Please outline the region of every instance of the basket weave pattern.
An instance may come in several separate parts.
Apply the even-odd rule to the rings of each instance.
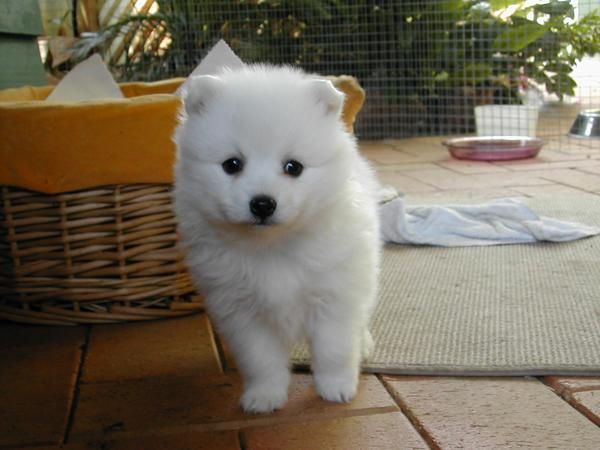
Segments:
[[[177,244],[177,231],[171,203],[172,185],[133,184],[111,186],[59,194],[44,194],[11,187],[1,187],[0,226],[0,318],[34,323],[65,324],[142,320],[183,315],[201,309],[201,303],[196,296]]]

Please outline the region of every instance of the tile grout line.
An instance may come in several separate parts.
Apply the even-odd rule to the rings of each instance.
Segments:
[[[80,355],[78,369],[72,394],[69,413],[68,413],[62,440],[61,445],[65,445],[68,441],[78,404],[80,395],[80,386],[83,373],[83,368],[87,358],[92,328],[91,324],[86,326],[85,338],[81,348],[81,353]]]
[[[440,164],[448,161],[437,161],[432,163],[440,169],[445,169],[450,171],[455,174],[467,176],[475,175],[492,174],[507,173],[502,171],[482,172],[474,172],[468,173],[462,172],[451,167],[448,167]],[[488,161],[486,164],[482,165],[482,167],[498,167],[491,164]],[[511,172],[509,169],[507,172]]]
[[[570,388],[565,388],[561,389],[561,392],[565,391],[571,394],[581,393],[583,392],[600,391],[600,387],[590,386],[591,387]],[[549,383],[543,383],[545,384],[551,387],[552,387]]]
[[[227,359],[220,336],[218,334],[208,316],[206,318],[208,329],[209,335],[216,358],[221,373],[226,373],[230,369],[228,364]]]
[[[546,386],[556,395],[588,420],[594,424],[600,427],[600,418],[590,410],[583,405],[576,402],[572,394],[579,392],[584,392],[595,391],[599,389],[582,389],[573,391],[569,389],[565,388],[560,389],[556,389],[551,385],[545,381],[545,377],[538,377],[539,381]]]
[[[237,434],[240,450],[246,450],[248,449],[247,444],[246,437],[244,433],[243,429],[239,429]]]
[[[423,425],[409,409],[405,403],[401,399],[397,397],[388,385],[384,381],[381,374],[376,374],[377,378],[400,409],[402,413],[408,420],[415,430],[431,450],[441,450],[441,447],[436,443],[434,438],[428,433]]]
[[[176,435],[181,433],[193,431],[198,432],[208,432],[237,431],[241,446],[241,450],[247,450],[247,445],[246,433],[249,429],[283,425],[291,425],[301,423],[308,423],[385,414],[398,412],[398,407],[394,402],[394,406],[380,407],[375,407],[353,410],[348,412],[318,413],[314,415],[305,416],[299,415],[274,417],[270,415],[258,415],[254,419],[242,418],[222,421],[202,423],[190,423],[160,428],[149,432],[144,428],[127,431],[105,429],[101,432],[94,432],[85,434],[87,441],[103,439],[108,440],[125,440],[143,437]],[[81,442],[78,435],[76,441]]]
[[[404,173],[404,171],[401,175],[414,181],[416,181],[434,189],[435,190],[430,193],[435,193],[444,192],[445,190],[428,182],[423,180],[416,176],[411,176],[407,174],[411,172],[408,172]]]
[[[594,191],[575,186],[569,184],[562,181],[552,180],[548,178],[544,178],[544,177],[543,173],[539,178],[543,180],[551,182],[553,185],[557,185],[570,188],[575,189],[587,194],[593,194],[598,195],[599,193],[598,191]]]

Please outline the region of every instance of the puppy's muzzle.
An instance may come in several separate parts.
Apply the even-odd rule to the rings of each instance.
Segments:
[[[249,203],[249,207],[252,214],[258,219],[263,222],[268,218],[273,215],[276,209],[277,205],[276,201],[272,197],[265,195],[259,195],[252,198]]]

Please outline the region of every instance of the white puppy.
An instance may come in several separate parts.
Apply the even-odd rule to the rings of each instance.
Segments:
[[[379,227],[376,196],[377,184],[373,171],[359,154],[354,138],[346,131],[340,117],[345,97],[328,81],[320,80],[293,69],[250,65],[242,70],[226,71],[219,76],[201,76],[192,78],[185,101],[185,114],[175,136],[179,154],[176,169],[175,207],[189,268],[198,287],[207,297],[207,311],[230,347],[244,379],[243,410],[250,412],[269,412],[285,405],[290,378],[289,353],[292,344],[306,338],[310,345],[316,389],[326,401],[349,402],[356,394],[361,358],[367,356],[373,345],[367,326],[375,302],[380,249]]]

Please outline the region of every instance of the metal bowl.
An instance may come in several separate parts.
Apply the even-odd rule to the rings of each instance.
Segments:
[[[491,136],[487,137],[465,137],[450,139],[442,143],[448,148],[451,155],[455,158],[459,159],[483,161],[496,161],[521,159],[535,157],[539,152],[544,143],[541,139],[522,136]]]
[[[576,118],[570,130],[569,135],[576,138],[600,138],[600,109],[582,110]]]

